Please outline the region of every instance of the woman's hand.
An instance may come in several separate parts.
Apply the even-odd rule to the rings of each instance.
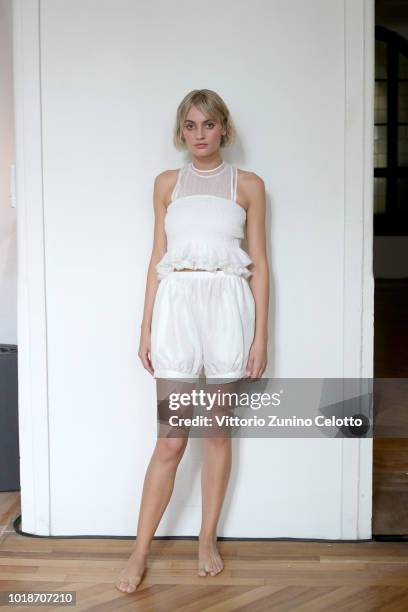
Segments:
[[[139,349],[138,354],[140,358],[145,369],[147,369],[153,376],[154,370],[152,366],[150,357],[151,349],[151,335],[150,331],[142,329],[140,339]]]
[[[264,338],[255,338],[252,343],[247,362],[246,376],[250,378],[260,378],[265,370],[267,363],[267,340]]]

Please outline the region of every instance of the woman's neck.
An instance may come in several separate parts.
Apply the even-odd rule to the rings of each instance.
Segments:
[[[216,170],[217,168],[222,166],[224,162],[219,153],[218,153],[213,156],[211,156],[204,158],[192,156],[192,164],[194,168],[199,171],[207,171]]]

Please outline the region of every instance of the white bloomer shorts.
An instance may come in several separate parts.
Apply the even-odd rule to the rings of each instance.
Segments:
[[[151,334],[151,360],[155,378],[198,379],[204,366],[207,384],[213,377],[216,384],[221,379],[230,379],[237,380],[246,376],[246,369],[249,352],[254,337],[255,325],[255,300],[246,278],[219,270],[215,271],[172,271],[160,281],[156,294],[152,315]]]

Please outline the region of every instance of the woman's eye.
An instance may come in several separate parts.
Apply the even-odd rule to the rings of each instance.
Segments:
[[[205,125],[211,129],[215,126],[215,124],[211,122],[209,123],[208,123]],[[195,127],[191,124],[187,124],[185,127],[187,128],[185,129],[192,129]]]

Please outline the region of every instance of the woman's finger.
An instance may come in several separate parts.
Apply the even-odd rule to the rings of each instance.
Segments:
[[[147,350],[144,350],[139,353],[139,356],[145,369],[147,369],[152,375],[154,372],[154,371],[151,364],[147,354]]]

